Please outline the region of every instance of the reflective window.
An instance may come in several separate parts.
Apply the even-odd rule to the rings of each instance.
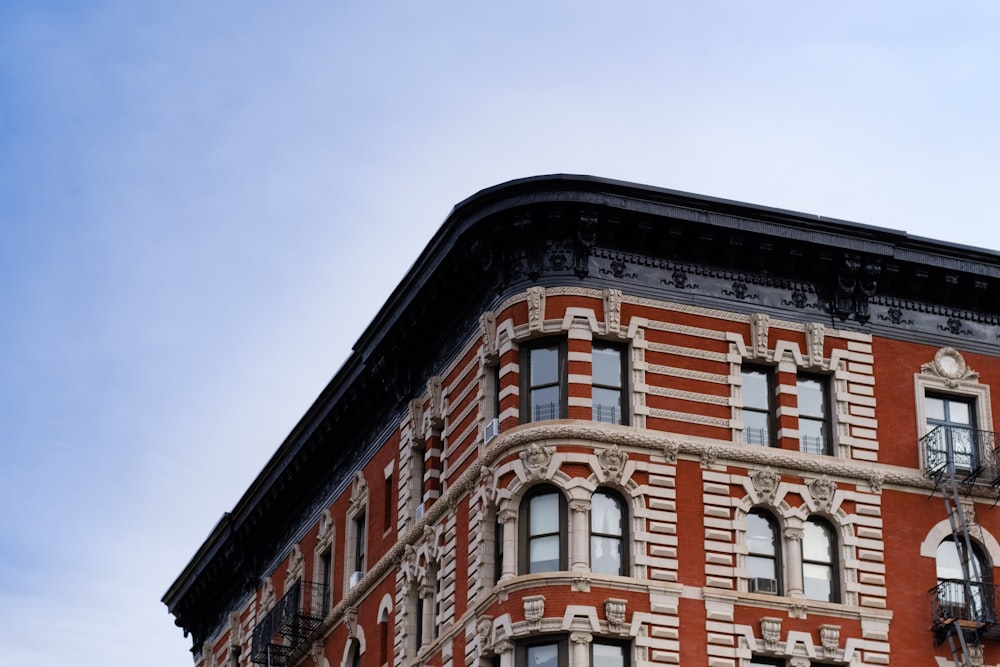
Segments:
[[[772,409],[772,383],[769,369],[744,366],[741,375],[742,382],[741,391],[743,406],[742,412],[743,424],[743,443],[753,445],[770,446],[774,444],[772,433],[773,414]]]
[[[829,415],[827,399],[827,393],[828,383],[826,379],[814,376],[800,375],[797,379],[797,392],[800,445],[800,451],[816,454],[831,454],[831,445]]]
[[[953,461],[955,468],[962,470],[972,470],[978,466],[978,452],[974,419],[974,402],[968,399],[954,397],[927,395],[925,399],[925,411],[930,450],[928,455],[932,466],[937,461]]]
[[[621,347],[595,341],[592,350],[592,401],[593,421],[618,424],[625,424],[624,383],[625,374],[624,367],[624,354]]]
[[[626,644],[602,642],[596,639],[591,643],[591,663],[592,667],[627,667],[628,663],[628,648]]]
[[[606,490],[598,490],[593,494],[591,504],[591,522],[590,567],[593,572],[602,574],[625,575],[625,516],[624,503],[617,494]]]
[[[521,559],[523,573],[535,573],[565,570],[565,548],[567,523],[564,498],[561,493],[550,487],[541,487],[538,491],[533,492],[522,501],[523,545]]]
[[[779,532],[777,522],[768,514],[760,510],[753,510],[746,517],[747,524],[746,539],[748,556],[747,563],[751,592],[781,594],[780,577],[780,561]]]
[[[564,398],[566,369],[565,341],[557,341],[526,347],[522,353],[522,422],[527,422],[558,419],[565,416]]]
[[[814,600],[836,602],[838,597],[836,573],[836,541],[832,529],[827,522],[817,517],[812,517],[804,524],[802,545],[803,559],[802,567],[805,598]]]

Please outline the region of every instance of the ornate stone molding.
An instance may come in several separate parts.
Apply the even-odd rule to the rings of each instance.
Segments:
[[[615,633],[622,633],[625,629],[627,600],[610,598],[605,600],[605,614],[610,630]]]
[[[819,323],[810,322],[806,324],[806,345],[807,349],[808,365],[815,368],[822,367],[824,359],[824,349],[825,327]]]
[[[541,630],[541,622],[544,617],[544,607],[545,597],[540,595],[535,596],[526,596],[523,600],[524,615],[530,631],[535,632]]]
[[[605,482],[611,481],[620,484],[623,476],[625,466],[628,460],[628,454],[619,448],[618,445],[614,445],[609,449],[598,449],[596,451]]]
[[[836,484],[825,475],[820,478],[807,482],[807,486],[816,511],[829,512],[832,506],[836,489]]]
[[[352,483],[351,493],[349,503],[349,514],[352,515],[360,511],[362,507],[366,504],[367,498],[367,491],[368,487],[367,482],[362,472],[358,471],[354,476]]]
[[[622,291],[615,289],[604,289],[604,315],[608,334],[619,334],[621,329],[621,313]]]
[[[977,383],[979,379],[979,373],[972,370],[968,367],[962,355],[956,349],[946,347],[938,350],[934,357],[933,361],[921,365],[921,372],[938,378],[948,387],[953,388],[964,382]]]
[[[767,314],[761,313],[755,313],[750,316],[751,346],[751,353],[754,358],[762,359],[767,357],[768,347],[768,338],[770,322],[770,318]]]
[[[520,458],[523,463],[528,474],[529,479],[539,479],[544,477],[552,457],[554,449],[541,446],[535,443],[533,443],[520,453]]]
[[[480,333],[483,355],[488,359],[492,360],[498,355],[496,329],[496,317],[494,311],[486,311],[481,314],[479,322],[480,326]]]
[[[271,610],[274,606],[276,602],[276,592],[271,577],[268,577],[264,579],[261,589],[260,609],[262,614]]]
[[[781,637],[781,629],[782,619],[778,617],[765,617],[760,619],[760,623],[761,637],[764,643],[766,650],[773,652],[778,650]]]
[[[526,290],[528,310],[528,317],[529,331],[533,333],[539,333],[543,332],[544,322],[545,300],[546,294],[544,287],[536,286],[532,286]]]
[[[821,645],[826,658],[831,659],[835,657],[839,648],[840,636],[841,629],[840,626],[823,624],[819,626]]]
[[[320,517],[317,539],[317,545],[323,545],[332,538],[334,524],[331,513],[329,509],[324,509]]]
[[[429,399],[429,408],[424,416],[426,423],[425,427],[429,430],[428,436],[433,432],[440,432],[444,424],[443,411],[444,413],[444,405],[442,387],[442,378],[439,376],[434,376],[428,379],[426,386]]]
[[[358,612],[356,608],[348,608],[343,615],[343,620],[347,634],[350,639],[357,639],[357,626]]]
[[[669,440],[662,444],[662,453],[666,462],[670,464],[676,464],[679,450],[680,450],[680,444],[675,441]]]
[[[762,470],[753,471],[749,475],[756,496],[757,502],[767,504],[773,504],[775,499],[778,486],[780,483],[780,476],[769,467]]]
[[[580,632],[574,632],[570,634],[570,640],[572,643],[585,646],[590,644],[592,642],[593,638],[592,634],[588,633]]]
[[[292,547],[286,572],[285,585],[286,590],[293,582],[302,578],[304,571],[304,558],[300,545],[295,543]]]

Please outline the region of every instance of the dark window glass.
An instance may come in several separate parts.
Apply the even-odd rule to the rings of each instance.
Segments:
[[[564,499],[560,493],[550,487],[542,487],[537,491],[533,492],[522,501],[522,568],[522,573],[535,573],[565,570],[566,538],[567,523]]]
[[[560,341],[526,348],[522,354],[522,422],[526,422],[558,419],[565,416],[565,393],[566,365],[565,342]]]
[[[838,594],[837,577],[836,540],[832,529],[826,521],[812,516],[804,525],[802,546],[804,595],[809,599],[823,601],[836,602]]]
[[[797,379],[797,392],[800,445],[800,451],[816,454],[831,454],[831,441],[827,393],[828,383],[825,378],[801,375]]]
[[[625,510],[624,503],[617,494],[604,490],[599,490],[593,494],[591,504],[591,522],[590,567],[593,572],[602,574],[625,575]]]
[[[320,559],[320,582],[322,586],[322,593],[323,597],[321,607],[324,617],[330,608],[332,577],[332,552],[328,549],[321,554]]]
[[[515,667],[567,667],[568,659],[567,643],[564,637],[558,638],[543,638],[530,643],[526,642],[518,644],[515,651]]]
[[[974,417],[974,401],[953,397],[926,395],[925,400],[925,413],[928,433],[936,432],[936,436],[931,435],[929,458],[943,461],[952,460],[956,468],[962,470],[971,470],[977,467],[979,455],[976,445],[976,435]]]
[[[362,512],[354,519],[355,527],[355,571],[366,572],[366,513]]]
[[[626,423],[624,380],[625,376],[624,353],[621,347],[595,341],[592,350],[592,417],[594,421],[618,424]]]
[[[747,516],[747,524],[746,539],[748,556],[747,563],[751,592],[774,594],[781,594],[780,567],[780,546],[778,525],[771,515],[759,510],[753,510]]]
[[[771,374],[768,369],[749,367],[744,367],[741,374],[742,384],[741,392],[743,404],[742,414],[743,420],[743,443],[753,445],[772,446],[774,442],[772,431],[773,416],[772,407],[772,387]]]
[[[956,543],[951,537],[941,542],[936,553],[936,566],[938,583],[937,594],[943,615],[964,619],[986,618],[995,619],[995,610],[991,582],[991,567],[988,559],[978,543],[971,541],[972,553],[967,555],[964,571],[958,546],[962,545],[965,552],[964,543]],[[968,586],[964,583],[968,572]]]
[[[755,656],[751,658],[750,667],[784,667],[784,661]]]

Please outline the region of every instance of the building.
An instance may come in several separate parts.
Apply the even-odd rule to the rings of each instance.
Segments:
[[[163,598],[192,643],[196,667],[268,665],[489,667],[756,666],[997,665],[1000,657],[996,572],[1000,551],[991,391],[1000,381],[1000,254],[848,222],[598,178],[551,175],[514,181],[478,193],[457,205],[356,345],[352,354],[233,509],[227,512]]]

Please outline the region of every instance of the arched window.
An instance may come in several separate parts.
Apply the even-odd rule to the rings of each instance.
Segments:
[[[360,667],[361,663],[361,649],[360,642],[356,639],[349,639],[350,645],[350,655],[348,663],[351,667]]]
[[[521,572],[525,574],[566,570],[566,538],[567,524],[565,499],[560,491],[550,486],[540,486],[533,490],[522,500],[520,508],[521,526],[521,543],[520,550]]]
[[[965,578],[958,546],[951,537],[941,542],[936,553],[936,564],[939,600],[949,614],[964,619],[983,618],[985,614],[993,615],[992,608],[991,569],[989,561],[979,544],[972,541],[972,553],[967,554],[966,565],[972,599],[967,601]]]
[[[747,567],[749,575],[750,592],[754,592],[781,595],[781,555],[778,525],[774,518],[765,511],[754,508],[746,517]]]
[[[818,517],[810,517],[803,526],[802,567],[805,598],[813,600],[833,602],[838,601],[839,593],[836,551],[836,539],[832,528],[828,522]]]
[[[627,551],[625,544],[626,515],[625,504],[618,494],[607,489],[599,489],[592,495],[591,506],[590,566],[593,573],[626,576],[628,564],[626,557]]]

